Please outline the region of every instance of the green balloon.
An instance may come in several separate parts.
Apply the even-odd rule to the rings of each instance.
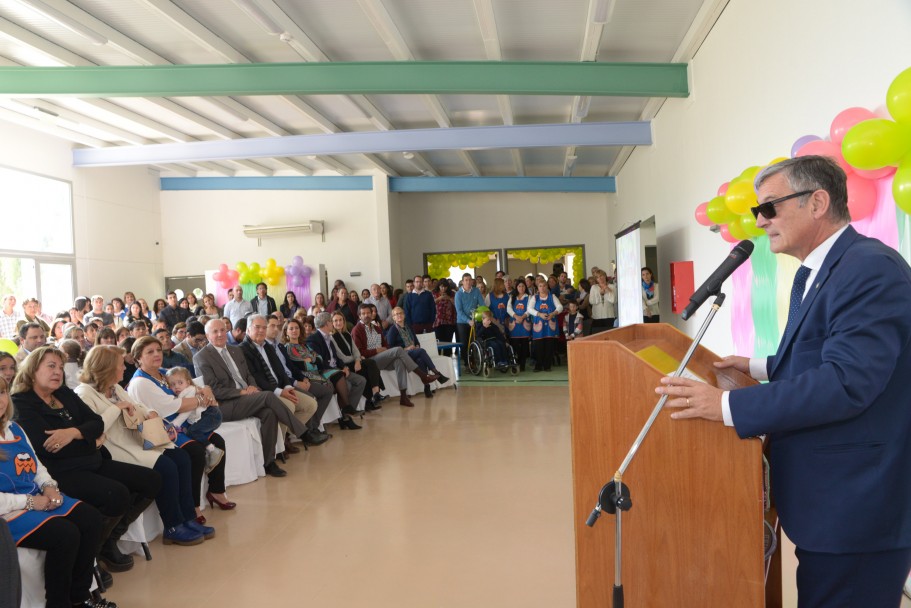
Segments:
[[[911,151],[911,127],[903,125],[887,119],[873,119],[860,122],[847,132],[842,142],[842,152],[845,159],[851,166],[864,170],[875,170],[890,166],[897,166],[901,159]]]
[[[728,209],[723,196],[717,196],[710,200],[707,206],[706,211],[708,217],[714,224],[726,224],[734,220],[736,216]]]

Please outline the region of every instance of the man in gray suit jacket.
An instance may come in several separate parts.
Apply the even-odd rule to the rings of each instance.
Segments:
[[[203,376],[206,385],[210,387],[219,403],[224,421],[232,421],[253,417],[260,418],[262,444],[266,472],[273,477],[283,477],[287,473],[275,463],[275,449],[279,422],[284,424],[309,445],[315,443],[305,424],[296,418],[272,392],[261,391],[249,371],[243,354],[239,348],[227,345],[227,333],[224,323],[217,318],[208,322],[205,328],[209,344],[199,351],[193,359],[197,372]]]

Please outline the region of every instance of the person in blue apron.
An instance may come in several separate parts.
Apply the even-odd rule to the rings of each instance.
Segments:
[[[15,546],[46,551],[45,570],[46,605],[51,608],[65,608],[76,605],[117,608],[114,604],[102,599],[91,599],[90,590],[96,548],[99,544],[102,528],[102,515],[90,505],[61,494],[56,483],[37,457],[22,428],[11,420],[13,410],[6,381],[0,377],[0,519],[4,519]]]
[[[509,339],[519,362],[520,371],[525,371],[526,362],[529,355],[532,326],[531,317],[528,312],[529,297],[525,280],[518,280],[507,304]]]
[[[551,370],[556,342],[559,331],[556,318],[558,314],[562,312],[562,307],[558,297],[551,292],[546,281],[542,278],[538,278],[537,283],[538,293],[530,297],[528,312],[533,317],[532,328],[532,337],[535,347],[535,372]]]

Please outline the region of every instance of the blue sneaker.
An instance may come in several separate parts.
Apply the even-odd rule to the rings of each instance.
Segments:
[[[201,534],[206,541],[215,537],[215,528],[200,524],[194,518],[184,523],[186,527]]]
[[[162,541],[164,545],[176,544],[183,546],[190,546],[200,544],[204,541],[204,537],[199,531],[195,530],[184,524],[179,525],[165,530],[162,537]]]

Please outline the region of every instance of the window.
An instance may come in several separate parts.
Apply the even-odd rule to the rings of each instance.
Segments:
[[[3,217],[3,238],[0,242],[0,294],[13,293],[20,302],[30,297],[36,297],[42,301],[42,310],[49,314],[71,307],[74,297],[74,272],[75,260],[71,185],[67,182],[0,166],[0,191],[4,194]]]

